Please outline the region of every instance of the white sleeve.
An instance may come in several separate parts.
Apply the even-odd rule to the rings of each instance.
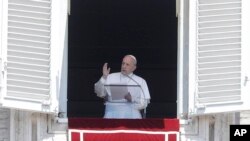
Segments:
[[[140,89],[140,94],[138,95],[132,96],[132,102],[136,103],[135,104],[135,108],[140,109],[138,110],[145,109],[147,107],[150,101],[150,96],[149,91],[147,85],[148,84],[144,81],[142,81]]]
[[[94,90],[98,97],[102,97],[102,98],[106,96],[105,88],[104,85],[106,80],[102,77],[101,77],[99,81],[95,83],[94,88]]]
[[[133,99],[132,97],[132,102],[134,102],[135,108],[139,110],[145,109],[147,107],[148,103],[146,99],[142,98],[135,98]]]

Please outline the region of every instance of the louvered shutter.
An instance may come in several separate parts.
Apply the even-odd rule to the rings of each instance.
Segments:
[[[250,25],[249,19],[250,19],[249,9],[250,5],[249,0],[195,0],[190,2],[190,29],[189,52],[190,50],[189,59],[190,66],[189,97],[190,109],[189,111],[190,115],[226,112],[244,110],[250,110],[249,83],[248,81],[249,77],[250,53],[249,49],[250,45],[249,41]]]
[[[51,61],[53,57],[50,52],[52,48],[51,43],[52,3],[51,5],[52,0],[9,0],[3,5],[7,7],[6,12],[7,18],[6,29],[7,27],[6,36],[6,48],[2,47],[3,68],[3,86],[1,92],[2,106],[30,110],[46,112],[57,112],[57,106],[55,97],[56,93],[51,89],[53,85],[52,82],[53,77],[51,72],[52,68]]]

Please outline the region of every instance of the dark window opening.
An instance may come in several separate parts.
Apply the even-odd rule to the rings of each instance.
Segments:
[[[86,0],[73,0],[71,3],[71,14],[69,17],[69,49],[68,82],[68,117],[102,117],[104,113],[104,105],[102,99],[98,98],[94,92],[94,83],[99,80],[102,74],[102,67],[103,63],[108,62],[112,72],[120,71],[122,57],[127,54],[132,54],[136,56],[138,60],[138,67],[134,73],[144,78],[147,82],[151,96],[151,102],[147,109],[147,117],[156,118],[169,117],[176,117],[177,109],[176,98],[177,100],[177,24],[175,0]]]

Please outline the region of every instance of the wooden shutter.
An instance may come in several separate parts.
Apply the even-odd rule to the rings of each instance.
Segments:
[[[54,99],[52,97],[56,94],[51,91],[53,77],[51,71],[53,66],[51,66],[51,49],[51,39],[52,7],[51,0],[7,0],[3,5],[7,7],[6,12],[3,16],[7,16],[6,30],[6,47],[2,45],[3,69],[3,87],[1,91],[2,95],[2,106],[30,110],[46,112],[57,112],[57,106],[52,107]]]
[[[250,18],[248,8],[249,10],[250,5],[248,0],[195,0],[190,2],[190,34],[189,46],[190,52],[189,56],[190,70],[190,79],[189,83],[190,93],[190,115],[201,114],[223,112],[245,110],[250,109],[249,102],[249,84],[247,83],[249,76],[249,69],[248,65],[245,61],[249,61],[249,49],[250,45],[246,38],[249,38],[249,20]]]

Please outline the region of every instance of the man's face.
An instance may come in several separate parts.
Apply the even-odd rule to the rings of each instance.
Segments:
[[[123,59],[121,67],[121,73],[125,74],[126,75],[127,75],[133,72],[136,68],[135,61],[129,56],[125,56]]]

